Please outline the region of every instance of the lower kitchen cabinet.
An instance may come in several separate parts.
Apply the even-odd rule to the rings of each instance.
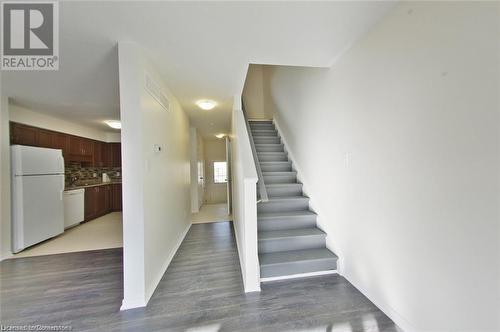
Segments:
[[[110,212],[122,210],[121,184],[109,184],[85,188],[85,221],[88,221],[104,215]]]
[[[87,187],[89,188],[85,188],[84,201],[84,213],[85,221],[91,220],[96,218],[97,214],[96,206],[97,202],[97,189],[95,189],[99,187]]]
[[[112,200],[112,210],[115,211],[122,211],[122,185],[120,184],[113,184],[111,185],[112,189],[112,196],[111,194]]]

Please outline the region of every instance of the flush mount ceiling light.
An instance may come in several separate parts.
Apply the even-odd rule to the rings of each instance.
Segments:
[[[220,133],[222,134],[216,134],[215,136],[219,139],[221,139],[225,137],[227,135]]]
[[[196,102],[197,106],[204,110],[209,110],[213,109],[216,105],[216,102],[212,100],[200,100]]]
[[[121,122],[118,120],[107,120],[105,121],[104,121],[108,126],[114,129],[121,129]]]

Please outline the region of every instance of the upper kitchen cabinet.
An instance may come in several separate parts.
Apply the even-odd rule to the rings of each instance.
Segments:
[[[90,156],[93,154],[94,146],[93,141],[89,139],[81,137],[74,136],[70,136],[69,140],[70,144],[70,153],[74,155],[79,155]]]
[[[63,157],[67,155],[69,150],[69,140],[68,135],[48,130],[42,129],[38,129],[37,138],[37,146],[50,148],[57,149],[61,149],[63,153]]]
[[[53,136],[54,136],[53,132],[47,130],[39,129],[37,135],[38,133],[38,140],[37,138],[38,143],[37,145],[41,147],[52,148],[53,142]]]
[[[91,156],[93,155],[94,147],[94,141],[89,139],[83,138],[82,137],[81,148],[82,149],[81,152],[82,154],[87,156]]]
[[[102,148],[102,158],[103,166],[108,167],[112,167],[113,161],[113,157],[111,144],[109,143],[103,143]]]
[[[27,145],[32,146],[37,146],[38,129],[34,127],[29,126],[11,122],[10,124],[10,128],[11,144]]]
[[[104,166],[103,151],[106,144],[102,142],[98,141],[94,141],[93,144],[94,144],[93,149],[93,166],[100,167]]]
[[[69,139],[69,143],[70,151],[69,149],[70,154],[75,155],[80,155],[82,150],[81,143],[82,142],[82,138],[74,136],[70,136]]]
[[[53,132],[52,141],[52,148],[59,149],[63,150],[63,156],[67,155],[69,151],[69,138],[67,134],[57,132]]]
[[[69,135],[62,133],[52,131],[12,122],[10,123],[11,137],[11,144],[16,144],[33,146],[57,149],[61,149],[64,156],[69,152]]]
[[[73,162],[79,162],[88,165],[92,165],[94,160],[93,151],[94,153],[94,141],[86,138],[69,135],[69,153],[65,159],[66,163]]]
[[[63,133],[39,128],[13,122],[10,122],[10,128],[11,144],[16,144],[61,149],[66,163],[76,162],[81,163],[87,166],[91,165],[98,167],[121,167],[121,143],[107,143],[86,138]]]
[[[106,167],[121,167],[121,143],[105,143],[103,147],[103,165]]]
[[[111,145],[112,157],[112,167],[121,167],[121,143],[108,143]]]

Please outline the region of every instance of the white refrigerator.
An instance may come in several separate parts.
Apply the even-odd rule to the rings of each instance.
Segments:
[[[64,209],[63,205],[64,177],[64,161],[61,150],[17,145],[11,145],[12,201],[12,251],[16,253],[30,246],[60,234],[64,232]]]

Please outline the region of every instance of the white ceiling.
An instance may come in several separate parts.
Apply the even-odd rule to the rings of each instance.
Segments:
[[[4,94],[12,97],[17,104],[59,117],[70,119],[105,130],[102,120],[119,118],[117,41],[135,41],[147,49],[158,69],[191,118],[191,122],[206,137],[229,130],[229,117],[233,95],[241,93],[248,63],[328,67],[340,53],[375,23],[393,6],[394,2],[367,1],[363,2],[176,2],[109,2],[69,1],[60,3],[60,70],[53,72],[2,72]],[[205,98],[216,100],[219,104],[213,111],[200,111],[194,101]]]

